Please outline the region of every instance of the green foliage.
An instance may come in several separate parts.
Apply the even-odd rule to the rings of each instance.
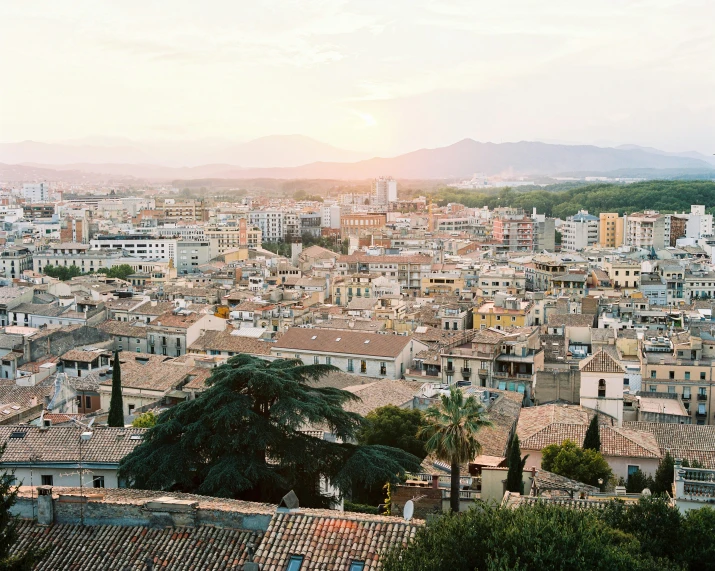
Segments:
[[[644,542],[642,537],[609,524],[597,508],[578,510],[563,506],[547,504],[525,505],[514,508],[480,504],[465,514],[449,514],[431,521],[417,531],[415,539],[408,546],[399,546],[386,555],[383,565],[383,571],[411,571],[417,569],[422,571],[525,570],[611,570],[636,571],[675,570],[681,567],[673,561],[660,560],[643,548]],[[667,507],[672,512],[678,509]]]
[[[271,252],[277,255],[282,256],[289,258],[291,257],[291,246],[289,243],[281,242],[263,242],[261,245],[262,248]]]
[[[376,506],[372,506],[363,504],[353,503],[349,501],[344,501],[344,511],[349,512],[364,513],[376,515],[380,514],[380,508]]]
[[[424,424],[423,413],[415,409],[411,410],[403,409],[393,405],[388,405],[371,411],[366,417],[366,421],[357,434],[358,444],[365,445],[378,444],[398,448],[416,456],[421,460],[425,458],[427,454],[423,440],[417,438],[417,433]]]
[[[628,477],[626,484],[626,491],[629,493],[641,493],[646,488],[652,491],[654,485],[654,481],[653,477],[644,473],[639,469]]]
[[[668,450],[660,461],[655,473],[654,481],[651,490],[653,494],[667,494],[672,495],[672,489],[674,481],[674,468],[675,462],[669,451]]]
[[[131,266],[127,264],[123,264],[108,268],[102,268],[98,270],[98,273],[104,273],[107,277],[119,279],[126,281],[129,276],[135,273]]]
[[[79,276],[83,273],[79,267],[75,265],[65,266],[60,266],[46,265],[43,269],[44,274],[62,281],[66,281]]]
[[[521,457],[520,445],[518,435],[515,433],[510,444],[509,449],[508,463],[509,469],[507,475],[507,479],[506,486],[508,491],[512,492],[523,493],[523,472],[524,466],[529,455]]]
[[[473,460],[481,451],[481,446],[476,437],[480,429],[492,424],[487,418],[483,406],[473,395],[465,399],[461,390],[452,385],[449,395],[442,395],[439,405],[429,407],[425,414],[426,424],[419,429],[418,437],[426,440],[426,450],[441,460],[449,463],[451,470],[451,488],[450,507],[453,512],[459,512],[460,466]]]
[[[113,427],[123,427],[124,423],[123,402],[121,382],[121,374],[119,357],[118,352],[115,351],[113,363],[112,386],[112,392],[110,402],[110,407],[108,415],[108,426]]]
[[[435,198],[439,205],[455,202],[471,207],[487,207],[508,206],[522,208],[529,213],[535,206],[539,213],[562,218],[575,214],[582,208],[597,216],[601,212],[630,213],[647,209],[652,209],[664,212],[689,211],[691,203],[709,205],[708,212],[712,213],[714,209],[711,205],[715,204],[715,182],[706,180],[651,180],[631,184],[597,184],[577,185],[571,188],[555,185],[542,189],[517,192],[509,188],[502,189],[497,193],[472,192],[447,189],[440,191]]]
[[[18,539],[17,518],[11,514],[11,509],[16,502],[18,488],[14,484],[14,477],[12,473],[3,472],[0,476],[0,571],[30,571],[43,558],[47,551],[30,548],[20,553],[15,552],[13,548]],[[1,445],[0,450],[0,457],[5,452],[5,445]]]
[[[596,413],[592,418],[584,438],[583,448],[593,450],[597,452],[600,452],[601,445],[598,421],[598,416]]]
[[[324,236],[316,237],[308,233],[304,233],[302,236],[302,243],[304,249],[311,246],[316,245],[340,254],[341,244],[339,236]]]
[[[687,564],[687,569],[698,570],[712,569],[715,565],[715,523],[715,510],[710,507],[702,508],[688,511],[682,521],[681,537],[684,538],[682,551],[680,556]]]
[[[304,506],[327,506],[330,500],[320,495],[318,484],[322,476],[343,494],[359,487],[378,485],[403,478],[406,472],[419,470],[419,459],[401,450],[381,445],[364,446],[352,444],[363,421],[360,415],[343,410],[343,405],[358,398],[351,393],[330,387],[316,388],[314,382],[336,368],[326,365],[304,365],[298,360],[278,360],[270,362],[241,353],[214,370],[207,382],[209,388],[194,400],[180,403],[161,414],[155,427],[148,430],[141,445],[121,461],[119,472],[132,486],[140,489],[173,490],[215,496],[276,503],[292,488]],[[334,442],[317,438],[303,432],[304,426],[323,425],[338,439]]]
[[[696,459],[693,459],[692,462],[687,458],[682,459],[682,466],[685,467],[699,468],[703,468],[705,467],[701,462]]]
[[[158,417],[153,411],[148,411],[140,415],[135,418],[132,423],[132,426],[136,428],[151,428],[156,425]]]
[[[553,444],[546,447],[542,450],[542,469],[594,486],[599,487],[599,478],[605,483],[612,477],[612,472],[607,462],[600,453],[593,450],[584,450],[571,440],[565,440],[561,445]]]

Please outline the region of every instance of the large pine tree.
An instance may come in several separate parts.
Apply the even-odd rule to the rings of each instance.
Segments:
[[[110,403],[110,407],[108,417],[108,426],[113,427],[124,427],[123,399],[122,394],[120,365],[118,352],[115,352],[113,364],[112,385],[112,391]]]
[[[396,482],[407,471],[419,470],[420,460],[414,456],[398,449],[380,445],[361,446],[352,443],[364,420],[357,414],[343,410],[343,405],[358,398],[351,393],[330,387],[316,388],[314,382],[336,368],[326,365],[304,365],[298,359],[269,361],[241,354],[214,370],[207,382],[208,388],[197,399],[178,404],[161,414],[155,427],[148,430],[143,443],[122,460],[119,472],[132,486],[145,489],[174,490],[215,496],[276,503],[292,488],[303,506],[325,506],[331,501],[320,492],[320,482],[328,482],[343,494],[355,487]],[[336,436],[335,441],[317,438],[306,432],[312,427],[317,427]]]
[[[528,455],[521,458],[521,453],[518,435],[515,433],[511,441],[509,448],[509,455],[507,460],[509,469],[508,469],[506,486],[508,491],[522,493],[523,479],[523,471]]]
[[[598,414],[594,414],[589,425],[584,438],[583,449],[590,449],[600,453],[601,445],[598,420]]]

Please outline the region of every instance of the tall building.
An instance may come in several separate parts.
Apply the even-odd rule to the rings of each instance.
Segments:
[[[607,248],[614,248],[622,246],[624,242],[624,218],[620,217],[617,213],[601,213],[599,217],[599,246]]]
[[[49,188],[48,183],[44,182],[40,183],[23,183],[23,196],[28,203],[43,203],[49,201]]]
[[[493,220],[492,236],[495,241],[501,244],[503,251],[532,251],[534,244],[534,220],[526,216],[523,214],[501,214]]]
[[[562,249],[568,251],[580,251],[586,248],[596,245],[599,241],[599,231],[600,221],[598,217],[591,215],[585,210],[581,210],[575,215],[568,218],[562,225]]]
[[[243,248],[247,249],[260,247],[262,240],[262,234],[261,230],[250,225],[245,218],[223,224],[205,227],[204,234],[210,243],[210,255],[211,259],[228,252]]]
[[[335,204],[327,205],[324,204],[322,208],[321,219],[321,225],[323,228],[340,229],[340,222],[341,210],[340,206]]]
[[[670,235],[670,216],[666,216],[654,211],[645,211],[641,213],[635,213],[628,216],[626,222],[625,243],[630,246],[641,248],[647,248],[662,249],[669,245]]]
[[[397,182],[391,178],[380,177],[374,181],[373,194],[373,202],[377,205],[387,205],[391,202],[397,202]]]
[[[284,241],[288,232],[286,213],[276,210],[260,210],[248,212],[249,224],[260,229],[262,233],[262,239],[266,242],[280,242]],[[295,228],[297,229],[298,225],[297,215],[293,214],[288,214],[294,221]]]
[[[699,239],[708,236],[712,236],[713,232],[713,215],[705,213],[705,205],[691,205],[691,213],[689,214],[686,229],[686,237],[695,239]]]

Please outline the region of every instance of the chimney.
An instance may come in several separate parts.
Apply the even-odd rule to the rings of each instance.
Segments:
[[[38,486],[37,489],[38,494],[37,505],[38,510],[37,513],[37,521],[39,525],[50,526],[54,521],[53,505],[52,490],[52,486]]]
[[[438,489],[439,487],[439,475],[435,474],[433,474],[432,477],[432,488],[434,489]]]

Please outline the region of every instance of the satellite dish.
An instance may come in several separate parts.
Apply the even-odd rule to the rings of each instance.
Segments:
[[[403,509],[403,516],[405,520],[406,521],[410,521],[412,519],[414,512],[414,503],[412,500],[408,500],[405,504],[404,508]]]

